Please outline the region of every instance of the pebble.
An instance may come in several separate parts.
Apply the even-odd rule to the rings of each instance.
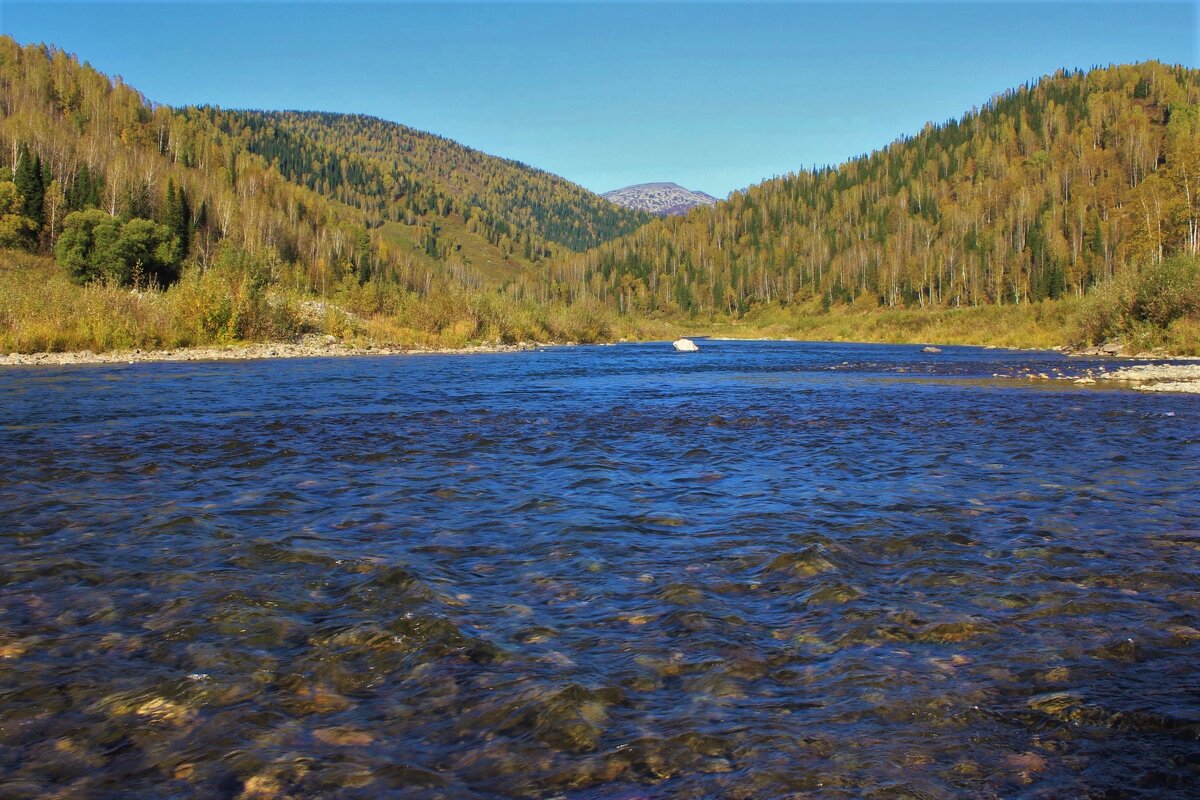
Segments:
[[[238,800],[271,800],[281,796],[283,787],[276,777],[268,775],[255,775],[245,781],[242,793],[238,795]]]
[[[1165,365],[1138,365],[1107,372],[1099,377],[1105,380],[1124,381],[1135,384],[1135,388],[1145,391],[1170,391],[1190,393],[1200,393],[1200,364],[1167,364]]]
[[[329,745],[338,746],[367,746],[373,742],[373,737],[367,732],[357,729],[346,727],[329,727],[314,730],[313,735],[317,740]]]
[[[89,350],[77,352],[53,353],[43,352],[22,354],[14,352],[0,358],[0,366],[98,364],[181,361],[242,360],[273,358],[299,358],[368,355],[413,355],[429,353],[446,354],[464,354],[518,352],[540,347],[559,346],[558,343],[542,343],[534,345],[523,342],[515,345],[495,344],[472,345],[461,348],[442,348],[420,349],[368,343],[358,346],[339,344],[329,336],[322,339],[307,337],[300,342],[190,348],[175,350],[122,350],[94,353]]]
[[[152,722],[180,726],[190,723],[196,716],[196,711],[161,698],[153,698],[137,707],[136,714]]]

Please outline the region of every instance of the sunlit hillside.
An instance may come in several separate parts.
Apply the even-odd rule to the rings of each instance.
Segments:
[[[1196,255],[1200,240],[1200,72],[1155,62],[1053,75],[994,97],[977,109],[835,168],[797,172],[753,187],[712,208],[654,222],[635,233],[563,263],[557,280],[580,285],[630,314],[662,310],[740,315],[754,307],[820,301],[826,306],[851,303],[864,307],[927,308],[1014,304],[1078,295],[1173,254]]]

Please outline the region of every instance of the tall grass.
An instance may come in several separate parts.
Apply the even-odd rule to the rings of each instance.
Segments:
[[[826,310],[815,304],[803,307],[754,309],[741,320],[716,319],[692,325],[692,330],[737,337],[793,338],[814,341],[859,341],[889,343],[935,343],[1027,348],[1047,348],[1067,342],[1079,304],[1072,299],[1031,304],[953,308],[905,309],[867,309],[851,306],[834,307]]]
[[[1200,261],[1177,257],[1102,288],[1084,298],[1015,305],[962,308],[886,309],[844,306],[826,310],[819,305],[753,308],[745,317],[623,316],[595,301],[541,304],[497,292],[444,288],[420,295],[388,282],[372,281],[362,284],[348,275],[322,298],[302,290],[304,281],[285,266],[265,264],[233,249],[223,251],[208,270],[190,269],[169,289],[136,292],[105,284],[76,285],[50,260],[12,251],[0,251],[0,350],[11,352],[172,348],[246,342],[293,340],[307,333],[333,335],[346,342],[421,348],[456,347],[483,342],[557,341],[598,342],[624,338],[645,340],[704,334],[748,338],[764,337],[814,340],[968,344],[1029,348],[1120,339],[1130,348],[1200,355]]]
[[[193,269],[167,291],[135,291],[103,283],[79,286],[71,282],[62,270],[47,259],[7,251],[0,254],[0,349],[19,352],[167,348],[287,338],[300,332],[300,317],[292,303],[275,301],[237,265],[220,262],[205,274]]]
[[[498,293],[440,289],[422,296],[385,281],[362,284],[349,275],[323,298],[285,287],[299,284],[236,251],[223,252],[209,270],[188,269],[179,281],[165,290],[134,291],[100,283],[79,286],[70,281],[63,270],[49,260],[19,252],[0,251],[0,350],[11,352],[146,349],[292,340],[307,333],[333,335],[344,341],[408,347],[457,347],[480,342],[560,341],[597,342],[615,338],[617,316],[596,302],[538,304]]]

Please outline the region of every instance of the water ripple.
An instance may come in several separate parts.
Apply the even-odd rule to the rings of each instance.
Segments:
[[[483,356],[46,368],[0,373],[0,512],[0,797],[401,797],[405,798],[1188,797],[1200,773],[1200,398],[1008,381],[992,377],[1064,368],[1062,356],[947,347],[936,359],[910,347],[709,342],[693,357],[651,344]]]

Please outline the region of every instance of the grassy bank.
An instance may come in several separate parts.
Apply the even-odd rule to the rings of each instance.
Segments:
[[[1121,342],[1126,353],[1153,352],[1175,355],[1200,356],[1200,258],[1177,256],[1161,262],[1151,263],[1084,296],[1000,306],[990,305],[960,308],[886,309],[870,304],[841,305],[826,309],[818,303],[784,308],[776,306],[755,308],[739,320],[719,317],[682,322],[643,320],[633,327],[661,338],[676,335],[708,335],[741,338],[791,338],[813,341],[845,341],[976,345],[1033,349],[1068,345],[1079,348],[1110,342]]]
[[[818,305],[755,308],[742,318],[626,317],[597,303],[539,304],[488,291],[438,290],[421,296],[392,284],[344,279],[320,298],[305,289],[303,281],[283,267],[263,265],[231,250],[203,272],[193,267],[165,291],[137,291],[101,284],[77,285],[51,260],[17,252],[0,251],[0,351],[20,353],[174,348],[294,340],[306,334],[334,335],[341,342],[410,348],[458,348],[481,342],[659,340],[689,335],[894,343],[932,343],[1031,348],[1121,340],[1129,353],[1151,350],[1180,355],[1200,355],[1200,263],[1195,259],[1170,259],[1084,297],[1002,306],[890,310],[853,305],[825,309]]]
[[[986,306],[962,309],[892,310],[863,310],[850,307],[835,308],[825,311],[819,308],[775,309],[754,311],[741,320],[714,320],[709,327],[715,336],[783,338],[787,337],[812,341],[853,341],[887,343],[934,343],[1026,348],[1047,348],[1068,343],[1073,334],[1078,304],[1072,300],[1019,306]]]
[[[332,335],[348,344],[373,344],[421,348],[461,347],[474,342],[562,341],[597,342],[619,337],[612,314],[597,304],[537,304],[492,293],[446,290],[420,296],[390,283],[360,283],[349,276],[321,298],[305,291],[284,268],[270,275],[267,268],[232,251],[205,272],[192,267],[166,291],[138,291],[102,284],[76,285],[52,260],[14,251],[0,251],[0,351],[20,353],[183,348],[251,342],[290,341],[306,334]]]

